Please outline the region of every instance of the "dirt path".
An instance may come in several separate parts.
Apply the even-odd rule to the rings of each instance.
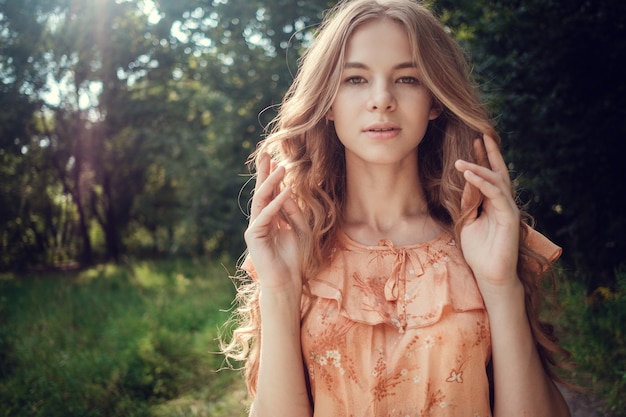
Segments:
[[[574,392],[563,387],[560,388],[570,408],[572,417],[613,417],[613,416],[602,411],[603,409],[603,405],[601,401],[596,399],[591,396]]]

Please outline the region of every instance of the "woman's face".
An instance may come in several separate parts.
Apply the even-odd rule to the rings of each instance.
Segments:
[[[431,93],[420,83],[420,75],[414,63],[407,34],[399,24],[387,19],[367,22],[354,31],[346,46],[345,62],[342,72],[339,89],[327,117],[334,122],[337,135],[345,149],[347,163],[383,164],[416,163],[417,155],[416,149],[425,134],[429,121],[437,117],[440,111],[432,106]]]

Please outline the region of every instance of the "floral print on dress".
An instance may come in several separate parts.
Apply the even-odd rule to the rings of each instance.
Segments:
[[[453,238],[445,233],[437,238],[423,244],[395,248],[389,241],[382,241],[379,246],[369,247],[355,242],[341,233],[329,266],[308,283],[310,293],[305,296],[302,320],[302,346],[316,417],[417,417],[491,417],[486,368],[491,352],[488,316],[475,280]]]

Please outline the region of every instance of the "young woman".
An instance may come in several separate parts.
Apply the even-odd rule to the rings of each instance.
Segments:
[[[325,417],[406,416],[568,416],[569,410],[553,380],[554,355],[562,353],[548,325],[539,321],[539,277],[561,253],[559,248],[526,225],[527,215],[518,208],[505,163],[498,149],[499,139],[478,96],[461,51],[434,16],[424,7],[409,0],[356,0],[341,2],[324,20],[316,41],[304,55],[297,77],[284,100],[269,136],[261,142],[254,156],[257,172],[249,226],[245,234],[249,254],[242,267],[252,279],[239,288],[241,323],[225,353],[246,362],[248,388],[254,397],[251,416],[321,416]]]

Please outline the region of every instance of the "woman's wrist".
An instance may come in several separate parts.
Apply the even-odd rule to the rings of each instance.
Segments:
[[[275,311],[281,314],[285,314],[291,312],[297,312],[299,317],[299,310],[300,312],[302,290],[293,288],[292,286],[273,287],[264,287],[262,284],[259,295],[259,302],[262,313],[266,311],[270,312]]]
[[[499,314],[521,309],[525,311],[524,296],[524,288],[519,278],[515,275],[505,284],[492,285],[487,283],[483,283],[479,286],[488,314]]]

